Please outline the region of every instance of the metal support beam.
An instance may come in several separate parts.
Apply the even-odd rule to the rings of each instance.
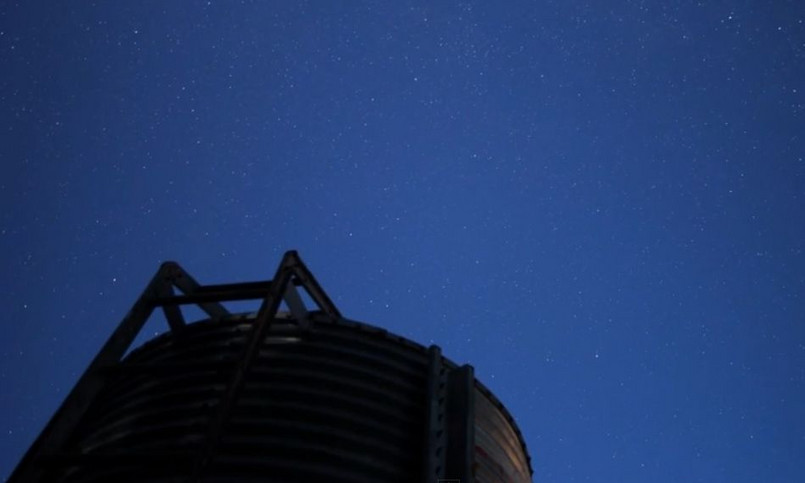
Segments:
[[[105,367],[117,363],[126,352],[155,308],[154,302],[162,285],[167,277],[165,264],[163,264],[136,302],[98,353],[43,431],[25,455],[9,479],[10,483],[30,483],[39,482],[46,470],[41,461],[43,455],[59,453],[72,432],[103,386],[103,371]]]
[[[162,307],[164,315],[172,331],[178,331],[184,328],[186,324],[182,312],[178,305],[168,303],[161,306]],[[157,293],[160,298],[172,297],[174,293],[173,286],[168,280],[163,278],[163,279],[157,288]]]
[[[286,287],[284,295],[284,299],[292,315],[298,322],[301,328],[308,329],[310,324],[308,317],[308,312],[297,290],[293,283],[289,283]]]
[[[166,262],[162,267],[170,278],[171,283],[181,290],[186,295],[191,296],[202,290],[201,285],[175,262]],[[203,302],[198,304],[201,309],[213,319],[217,319],[229,315],[229,311],[219,303]]]
[[[156,302],[157,306],[161,306],[170,304],[175,305],[200,305],[210,302],[232,301],[253,300],[262,299],[270,285],[270,281],[267,281],[265,289],[259,290],[254,289],[247,292],[229,292],[225,291],[215,292],[200,292],[190,295],[173,295],[159,298]]]
[[[431,345],[428,350],[428,372],[427,376],[425,425],[424,464],[422,482],[427,483],[434,483],[445,476],[446,459],[446,369],[442,361],[441,349],[435,345]]]
[[[303,262],[296,251],[288,251],[284,256],[289,259],[291,269],[296,277],[297,281],[296,285],[301,285],[308,293],[312,299],[319,307],[322,311],[334,319],[338,319],[342,317],[335,305]]]
[[[447,385],[448,394],[447,399],[447,430],[448,434],[447,449],[447,478],[459,480],[463,483],[474,483],[473,469],[474,449],[474,433],[475,411],[474,405],[475,383],[473,366],[464,365],[449,374]]]
[[[119,363],[155,309],[161,307],[172,332],[181,331],[186,324],[180,309],[180,305],[197,304],[213,321],[232,315],[218,302],[239,300],[264,299],[254,322],[251,335],[210,428],[207,443],[194,465],[196,475],[205,467],[218,441],[221,429],[227,420],[244,380],[244,376],[255,358],[281,303],[284,298],[297,322],[304,328],[310,323],[309,313],[295,287],[302,286],[316,303],[325,317],[337,320],[341,315],[294,250],[289,251],[285,255],[272,281],[202,286],[174,262],[164,262],[143,292],[90,364],[73,389],[11,475],[8,483],[38,483],[48,472],[52,462],[59,459],[56,455],[69,454],[66,443],[83,416],[104,386],[105,376],[111,370],[123,368]],[[178,288],[184,295],[175,295],[174,287]]]
[[[306,312],[304,305],[294,289],[291,296],[287,298],[289,285],[298,284],[306,288],[323,312],[331,316],[340,318],[340,314],[305,266],[295,251],[287,251],[284,256],[277,270],[253,324],[246,346],[241,356],[237,367],[230,381],[208,429],[206,446],[197,461],[190,482],[200,482],[206,468],[210,463],[220,442],[221,433],[228,421],[244,383],[245,377],[257,356],[284,297],[290,308]]]

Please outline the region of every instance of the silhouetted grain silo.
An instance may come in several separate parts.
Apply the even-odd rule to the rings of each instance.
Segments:
[[[530,461],[519,430],[503,405],[474,377],[471,365],[458,366],[442,356],[438,346],[427,348],[373,326],[344,319],[294,251],[287,253],[271,281],[201,286],[175,263],[164,264],[12,474],[10,483],[37,482],[351,482],[531,482]],[[171,330],[125,355],[146,321],[156,307],[162,307]],[[251,299],[264,300],[257,314],[231,314],[220,302]],[[187,325],[179,306],[197,304],[209,318]],[[301,287],[318,307],[315,311],[307,308],[297,288]],[[279,311],[282,300],[288,311]]]

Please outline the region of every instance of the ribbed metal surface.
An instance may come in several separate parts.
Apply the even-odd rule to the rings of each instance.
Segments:
[[[163,263],[12,473],[9,483],[129,483],[318,482],[367,483],[460,481],[464,483],[529,483],[531,467],[521,435],[507,409],[475,378],[472,365],[459,366],[442,356],[439,346],[425,347],[373,326],[346,320],[297,254],[293,249],[284,254],[272,280],[202,286],[175,262]],[[170,331],[124,356],[155,310],[160,308]],[[251,314],[233,314],[222,302],[261,300],[259,311]],[[194,305],[211,319],[187,325],[182,307]],[[282,302],[290,312],[279,312]]]
[[[426,377],[425,351],[397,342],[380,331],[359,330],[348,324],[323,324],[304,334],[289,324],[277,323],[264,341],[226,426],[215,454],[205,473],[204,481],[247,481],[261,476],[263,481],[415,482],[421,463]],[[200,445],[204,442],[209,422],[241,352],[250,327],[248,323],[205,323],[192,324],[181,336],[163,335],[135,351],[108,374],[109,382],[72,439],[69,453],[81,455],[80,464],[52,475],[55,481],[167,481],[190,472]]]
[[[481,385],[477,383],[474,395],[475,399],[475,439],[474,456],[477,481],[490,482],[531,482],[529,462],[527,454],[523,450],[522,439],[510,416],[503,406]]]
[[[304,332],[288,320],[275,320],[251,367],[200,481],[209,482],[413,482],[422,480],[427,428],[428,349],[369,325],[343,321],[335,323],[314,320],[312,329]],[[241,319],[190,324],[180,335],[164,334],[134,351],[119,364],[106,370],[106,385],[78,427],[61,455],[52,455],[46,481],[73,482],[187,482],[207,443],[209,427],[249,335],[251,320]],[[475,469],[477,482],[531,482],[525,448],[510,416],[482,385],[475,384]],[[456,365],[443,359],[450,371]]]

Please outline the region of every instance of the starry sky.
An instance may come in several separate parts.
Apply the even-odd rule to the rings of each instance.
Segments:
[[[204,284],[270,279],[285,249],[296,249],[346,317],[375,324],[424,344],[437,343],[454,362],[474,364],[477,376],[512,410],[533,456],[534,482],[805,482],[805,5],[793,0],[688,2],[543,0],[498,2],[217,1],[209,2],[3,2],[0,6],[0,303],[5,309],[0,356],[0,479],[8,475],[163,260],[176,260]],[[145,336],[164,331],[164,323],[154,316]]]

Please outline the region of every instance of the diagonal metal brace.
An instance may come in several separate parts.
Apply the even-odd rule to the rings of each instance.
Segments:
[[[185,304],[196,304],[214,320],[219,320],[231,314],[219,301],[263,298],[263,302],[254,323],[248,344],[227,389],[216,418],[211,423],[206,451],[196,461],[196,475],[204,467],[218,441],[221,429],[225,424],[242,385],[244,377],[254,359],[283,298],[302,328],[309,324],[308,311],[295,287],[302,286],[323,312],[335,320],[341,317],[340,313],[301,260],[295,250],[285,253],[273,281],[203,286],[197,282],[175,262],[164,262],[150,281],[143,292],[90,364],[53,417],[20,462],[9,479],[9,483],[33,483],[41,481],[47,474],[47,461],[50,456],[62,454],[69,439],[82,418],[104,386],[107,368],[117,366],[155,309],[161,306],[172,332],[179,332],[186,324],[179,306]],[[178,288],[184,295],[176,295],[173,288]]]
[[[207,466],[210,462],[220,441],[221,433],[228,420],[242,388],[247,374],[258,354],[261,346],[284,297],[292,312],[302,312],[306,314],[306,309],[294,287],[295,281],[306,289],[323,312],[334,318],[340,318],[340,313],[318,284],[318,283],[301,260],[296,251],[287,251],[283,257],[254,321],[246,347],[215,415],[208,430],[207,443],[199,456],[190,482],[200,482]],[[302,325],[307,321],[300,321]]]
[[[104,383],[103,372],[106,367],[118,363],[126,352],[154,310],[159,292],[163,290],[170,266],[163,264],[154,276],[140,296],[85,371],[40,435],[25,455],[9,479],[12,483],[39,482],[45,470],[40,464],[40,457],[61,451],[69,437],[89,407],[103,387]]]
[[[187,296],[192,296],[199,292],[203,291],[203,287],[191,276],[175,262],[165,262],[162,267],[169,282]],[[198,306],[213,319],[218,319],[230,315],[229,311],[222,305],[216,302],[199,302]],[[169,295],[174,294],[171,288]]]

